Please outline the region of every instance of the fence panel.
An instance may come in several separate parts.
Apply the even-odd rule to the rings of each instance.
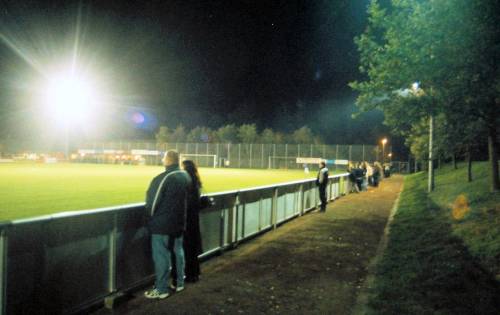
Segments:
[[[146,278],[154,273],[154,268],[151,262],[150,237],[144,225],[147,215],[143,206],[136,207],[116,212],[117,239],[116,250],[116,289],[132,287],[141,282]]]
[[[127,206],[87,211],[65,213],[33,219],[15,221],[5,226],[0,226],[0,268],[5,276],[0,282],[0,289],[6,292],[1,301],[0,314],[27,314],[44,312],[56,314],[80,311],[91,305],[101,302],[105,297],[118,291],[123,291],[152,280],[154,272],[150,248],[150,238],[144,225],[147,218],[143,203]],[[291,218],[316,207],[318,203],[317,187],[312,179],[299,182],[209,195],[216,201],[213,207],[200,212],[200,225],[204,252],[202,256],[206,256]],[[273,223],[273,204],[277,206],[277,214]],[[329,179],[335,185],[339,179]],[[334,177],[346,177],[346,173]]]
[[[110,293],[108,289],[109,255],[109,232],[112,228],[113,217],[112,213],[101,213],[84,216],[70,217],[13,226],[8,232],[9,236],[7,294],[7,314],[34,314],[41,310],[51,314],[70,313],[75,305],[85,304],[87,301],[101,298]],[[87,228],[92,225],[92,229]]]

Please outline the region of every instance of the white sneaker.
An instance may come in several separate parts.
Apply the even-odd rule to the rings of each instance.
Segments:
[[[169,287],[172,291],[173,292],[180,292],[184,290],[184,286],[176,287],[175,285],[171,284],[170,283]]]
[[[169,293],[160,293],[155,287],[154,289],[147,291],[144,294],[145,297],[149,299],[164,299],[168,297],[169,295]]]

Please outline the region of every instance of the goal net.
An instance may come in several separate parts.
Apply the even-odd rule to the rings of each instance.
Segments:
[[[198,167],[213,167],[213,168],[217,167],[217,155],[209,154],[182,154],[181,152],[180,156],[180,160],[181,162],[185,160],[191,160],[195,162]]]
[[[268,168],[271,169],[295,169],[299,168],[299,167],[296,162],[296,157],[275,156],[269,156],[268,163]]]

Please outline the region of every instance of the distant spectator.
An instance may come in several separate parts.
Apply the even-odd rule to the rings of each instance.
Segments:
[[[367,190],[368,182],[366,162],[362,162],[361,164],[360,162],[360,168],[362,169],[363,175],[362,179],[361,180],[361,189],[362,191],[366,191]]]
[[[362,191],[363,189],[363,183],[365,175],[365,171],[362,167],[362,165],[363,164],[359,163],[358,164],[354,170],[355,177],[357,188],[358,186],[358,191]]]
[[[378,162],[378,161],[374,163],[373,179],[373,183],[375,187],[378,187],[383,171],[382,165]]]
[[[177,276],[177,285],[176,292],[184,290],[184,264],[183,235],[185,228],[187,195],[191,180],[188,173],[179,169],[179,155],[177,151],[171,150],[166,152],[163,160],[166,170],[153,179],[148,189],[146,197],[146,209],[151,215],[148,224],[148,228],[151,234],[151,239],[152,251],[156,277],[154,288],[145,292],[145,297],[151,299],[163,299],[169,296],[168,283],[171,265],[171,250],[168,245],[171,241],[176,256]]]
[[[321,203],[320,211],[325,213],[326,209],[327,201],[326,190],[328,182],[329,172],[328,174],[328,169],[324,161],[323,161],[319,163],[320,169],[317,176],[316,183],[319,189],[319,192]]]
[[[384,164],[384,177],[387,178],[391,176],[391,167],[389,163],[385,163],[387,164]]]
[[[365,161],[364,164],[366,171],[367,186],[368,185],[373,186],[373,168],[369,163]]]
[[[349,174],[349,179],[350,185],[351,187],[350,192],[354,192],[359,193],[359,188],[356,182],[356,168],[352,162],[350,162],[349,161],[347,170]]]

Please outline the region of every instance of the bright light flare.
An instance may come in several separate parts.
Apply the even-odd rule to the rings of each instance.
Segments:
[[[95,111],[96,107],[99,102],[99,96],[91,81],[81,76],[65,73],[49,77],[46,89],[46,105],[50,116],[60,122],[66,123],[82,123],[87,122]]]

